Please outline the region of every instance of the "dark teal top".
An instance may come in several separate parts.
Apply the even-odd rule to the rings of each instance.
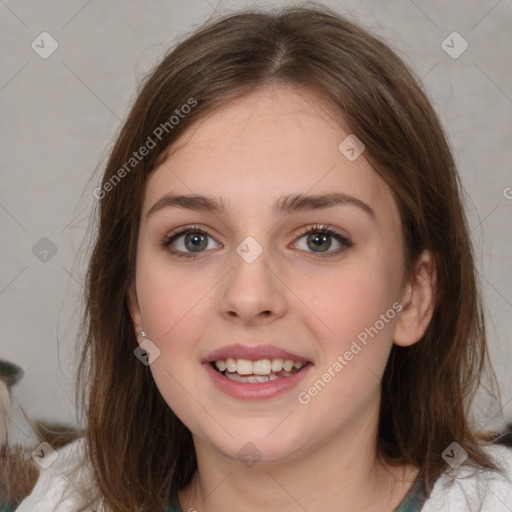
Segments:
[[[420,512],[426,500],[426,495],[423,481],[417,481],[411,488],[409,492],[405,497],[401,503],[393,512]],[[172,507],[168,507],[167,512],[183,512],[178,508]]]
[[[409,492],[405,497],[401,503],[395,510],[394,512],[420,512],[426,500],[426,495],[424,483],[422,480],[418,480],[411,488]]]

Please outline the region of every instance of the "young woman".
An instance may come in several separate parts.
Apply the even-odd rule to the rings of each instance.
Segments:
[[[175,47],[147,78],[114,146],[101,185],[94,193],[99,202],[99,225],[87,281],[86,335],[81,370],[87,416],[86,435],[62,451],[18,510],[191,511],[339,511],[510,511],[512,506],[511,449],[489,443],[490,435],[473,428],[469,408],[488,363],[485,328],[459,178],[441,125],[416,77],[385,43],[327,8],[289,8],[279,12],[245,11],[208,24]]]

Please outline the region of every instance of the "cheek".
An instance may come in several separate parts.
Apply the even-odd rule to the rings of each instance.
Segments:
[[[176,272],[167,262],[163,264],[157,261],[145,262],[141,259],[140,271],[137,275],[139,285],[137,289],[143,325],[149,339],[159,348],[160,354],[150,367],[154,380],[164,399],[174,412],[187,424],[195,418],[201,416],[201,411],[196,409],[197,405],[191,397],[197,397],[203,394],[197,387],[197,379],[193,377],[198,371],[198,367],[201,356],[199,352],[200,342],[208,333],[213,305],[213,290],[219,276],[190,270]]]
[[[309,289],[310,302],[308,305],[315,315],[308,315],[314,325],[312,328],[317,338],[323,340],[323,358],[320,365],[322,371],[331,367],[337,361],[338,355],[343,357],[343,372],[346,378],[360,379],[361,375],[356,368],[364,368],[367,375],[369,369],[376,375],[382,374],[392,345],[393,334],[397,316],[399,281],[396,266],[391,263],[373,259],[347,266],[324,281],[317,282],[313,291]],[[347,371],[349,366],[353,369]]]
[[[192,371],[196,371],[199,358],[198,349],[198,342],[204,337],[206,328],[205,319],[209,318],[206,311],[209,302],[207,297],[201,298],[203,294],[194,294],[188,295],[180,293],[170,295],[164,291],[160,293],[155,291],[151,298],[145,302],[144,319],[145,327],[148,337],[157,345],[162,355],[152,366],[159,367],[156,363],[165,364],[166,368],[175,375],[182,375],[185,379]]]
[[[168,268],[162,268],[155,264],[145,265],[137,275],[139,280],[138,295],[143,323],[147,336],[160,349],[160,355],[149,367],[156,385],[165,401],[178,417],[190,428],[196,428],[194,421],[202,416],[200,408],[191,397],[202,396],[196,386],[195,378],[191,378],[197,370],[199,356],[197,352],[198,342],[204,335],[204,324],[208,308],[211,308],[210,297],[206,294],[207,279],[201,279],[193,274],[170,272]]]
[[[344,421],[359,414],[371,403],[375,400],[380,388],[380,383],[392,345],[392,339],[397,312],[396,295],[387,276],[378,265],[371,268],[366,265],[359,267],[354,267],[329,280],[328,291],[322,294],[317,289],[312,297],[315,304],[311,309],[319,312],[318,318],[310,316],[314,325],[313,329],[315,336],[321,342],[323,354],[315,374],[301,389],[302,394],[298,397],[301,404],[310,404],[318,417],[331,417],[334,409],[339,422]]]
[[[146,331],[159,343],[168,343],[173,339],[175,334],[196,325],[194,318],[198,315],[208,298],[205,294],[214,285],[215,280],[204,273],[200,275],[192,270],[173,268],[165,258],[146,257],[144,251],[138,261],[137,272],[137,291],[143,324]]]

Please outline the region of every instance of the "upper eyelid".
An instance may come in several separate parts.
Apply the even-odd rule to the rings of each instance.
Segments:
[[[345,234],[335,227],[328,224],[316,223],[311,223],[295,229],[299,231],[301,236],[311,231],[330,231],[341,236],[346,238],[350,238],[349,234]],[[215,236],[210,232],[210,228],[204,228],[198,225],[192,225],[188,226],[186,225],[179,228],[173,230],[165,235],[164,234],[164,238],[170,238],[174,236],[180,236],[189,232],[195,232],[193,231],[201,232],[215,239]]]

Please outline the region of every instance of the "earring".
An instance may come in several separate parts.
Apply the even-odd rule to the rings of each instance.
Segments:
[[[146,335],[144,330],[141,330],[138,334],[138,336],[143,337],[147,336]]]
[[[412,299],[411,303],[412,301],[412,305],[413,303],[416,307],[417,305],[414,299]]]

